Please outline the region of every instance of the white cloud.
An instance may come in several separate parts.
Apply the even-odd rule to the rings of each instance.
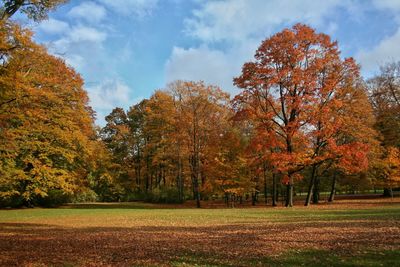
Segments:
[[[80,25],[75,27],[69,32],[68,37],[72,42],[86,42],[84,41],[91,42],[100,43],[106,40],[107,34],[95,28]]]
[[[45,33],[52,34],[60,34],[65,33],[69,31],[69,27],[68,23],[63,21],[51,18],[43,21],[39,24],[38,29],[41,31]]]
[[[400,1],[396,0],[373,0],[373,4],[378,8],[387,9],[394,11],[400,11]]]
[[[400,27],[395,34],[389,37],[384,39],[376,46],[370,50],[362,50],[356,54],[356,59],[361,63],[363,72],[367,74],[372,74],[371,72],[377,70],[379,66],[387,62],[394,61],[400,61],[400,51],[399,47],[400,41]]]
[[[111,109],[118,106],[120,107],[129,104],[130,94],[130,88],[125,84],[121,81],[117,79],[107,79],[102,82],[98,85],[89,87],[86,88],[89,94],[90,102],[91,106],[96,109]]]
[[[207,46],[202,46],[198,48],[192,48],[186,49],[178,47],[174,47],[171,55],[165,66],[166,82],[170,82],[176,80],[193,80],[195,81],[202,80],[207,83],[220,86],[224,90],[233,94],[238,92],[233,85],[233,77],[240,75],[241,68],[244,62],[251,59],[258,44],[256,41],[248,40],[247,44],[243,44],[233,47],[226,51],[222,51],[208,48]]]
[[[374,7],[387,13],[388,16],[394,16],[394,19],[397,24],[397,31],[392,35],[382,39],[377,45],[369,49],[360,49],[357,53],[355,57],[361,64],[363,72],[365,76],[369,76],[374,75],[380,66],[388,62],[396,61],[400,61],[400,51],[399,47],[400,41],[400,1],[396,0],[373,0],[372,2]]]
[[[130,94],[131,89],[122,81],[118,79],[107,79],[102,81],[99,85],[91,86],[86,87],[89,97],[90,101],[90,105],[96,110],[97,116],[97,122],[100,126],[105,124],[104,117],[111,112],[113,108],[117,107],[121,107],[127,109],[129,105],[133,104],[138,101],[136,100],[131,101]]]
[[[47,44],[50,52],[56,55],[63,57],[69,65],[76,69],[79,72],[84,72],[88,74],[98,75],[104,75],[106,66],[106,58],[101,56],[104,52],[103,44],[107,37],[107,33],[95,28],[79,25],[73,27],[58,39]]]
[[[50,44],[50,49],[52,53],[59,54],[63,54],[67,53],[72,48],[79,46],[87,46],[87,43],[91,43],[100,47],[107,37],[107,33],[99,30],[95,28],[79,25],[73,27],[62,37],[55,41]]]
[[[344,7],[350,10],[353,2],[334,0],[317,1],[313,0],[296,1],[288,0],[271,0],[267,1],[263,0],[224,0],[220,1],[205,1],[200,9],[193,11],[193,17],[185,20],[186,29],[186,33],[205,42],[232,41],[237,41],[244,40],[250,37],[256,37],[265,36],[271,34],[276,27],[286,24],[293,24],[299,22],[308,23],[314,26],[319,26],[324,23],[324,18],[328,15],[332,15],[336,8],[340,7]]]
[[[83,19],[88,22],[91,23],[97,23],[104,19],[106,15],[106,9],[102,6],[90,1],[88,2],[84,2],[79,5],[74,7],[68,12],[68,16],[72,17],[73,18]]]
[[[137,18],[142,18],[151,14],[153,10],[157,7],[158,1],[159,0],[97,0],[115,12],[125,16],[132,15],[139,17]]]
[[[71,66],[78,70],[81,70],[83,67],[85,63],[85,58],[80,55],[74,54],[70,54],[72,55],[67,55],[69,56],[65,58],[66,63]]]
[[[373,0],[373,3],[376,8],[384,10],[385,12],[389,12],[389,14],[393,14],[395,17],[396,22],[399,24],[400,22],[400,1],[398,0]]]

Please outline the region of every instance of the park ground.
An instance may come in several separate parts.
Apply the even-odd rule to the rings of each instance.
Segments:
[[[274,208],[262,206],[230,209],[217,207],[210,205],[200,209],[191,208],[190,202],[184,206],[157,205],[140,203],[125,203],[68,205],[57,209],[44,209],[40,208],[7,210],[0,210],[0,266],[400,266],[400,198],[388,199],[340,200],[333,204],[321,204],[316,206],[287,208],[280,207]]]

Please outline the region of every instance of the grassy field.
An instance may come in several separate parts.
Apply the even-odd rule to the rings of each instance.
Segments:
[[[215,208],[197,209],[165,205],[161,206],[137,203],[119,204],[98,204],[72,205],[56,209],[40,209],[0,210],[0,266],[7,266],[400,266],[400,199],[392,200],[344,200],[332,205],[325,204],[306,208],[299,206],[290,209],[282,208],[241,208],[229,209]]]

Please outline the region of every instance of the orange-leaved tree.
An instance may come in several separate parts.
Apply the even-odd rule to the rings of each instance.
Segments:
[[[321,148],[331,145],[335,148],[338,144],[334,138],[340,129],[341,121],[334,112],[343,104],[337,97],[350,87],[354,86],[359,80],[358,68],[352,59],[342,60],[336,42],[331,41],[330,36],[320,33],[316,33],[314,29],[302,24],[296,24],[293,28],[284,30],[274,35],[262,42],[255,55],[255,61],[244,64],[241,76],[235,78],[233,83],[243,90],[235,99],[236,106],[240,106],[240,112],[246,115],[255,125],[257,129],[267,140],[263,145],[268,146],[266,155],[276,171],[281,174],[283,178],[282,182],[287,185],[286,206],[293,206],[293,185],[296,178],[301,178],[301,171],[308,166],[318,164],[333,156],[326,153],[320,153]]]

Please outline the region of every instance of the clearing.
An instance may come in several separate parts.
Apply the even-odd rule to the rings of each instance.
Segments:
[[[174,206],[137,203],[71,205],[56,209],[34,209],[0,210],[0,266],[180,266],[322,266],[400,266],[400,198],[394,199],[340,200],[333,204],[323,204],[306,208],[299,205],[293,208],[274,208],[268,207],[227,209],[223,208],[213,208],[197,209]]]

